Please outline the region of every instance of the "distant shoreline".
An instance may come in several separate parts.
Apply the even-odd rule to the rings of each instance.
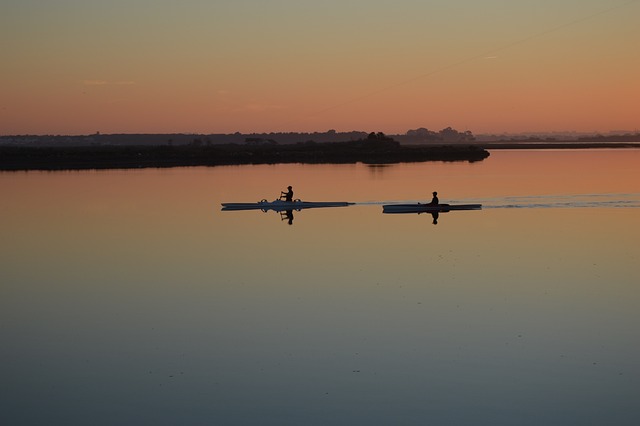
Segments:
[[[579,142],[571,141],[549,142],[486,142],[480,143],[484,148],[490,150],[502,150],[525,149],[595,149],[612,148],[617,149],[640,148],[640,142]]]
[[[293,163],[316,164],[341,164],[348,163],[387,164],[409,162],[452,161],[476,162],[489,157],[491,150],[550,149],[567,149],[640,148],[640,142],[494,142],[441,145],[401,145],[389,138],[378,140],[364,140],[336,143],[308,143],[285,145],[258,145],[232,144],[201,146],[197,145],[170,146],[166,145],[142,146],[92,146],[60,147],[0,146],[0,171],[18,171],[41,170],[45,171],[66,170],[159,168],[207,166]]]

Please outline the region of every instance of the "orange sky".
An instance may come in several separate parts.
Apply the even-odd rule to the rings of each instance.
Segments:
[[[519,2],[455,0],[339,0],[312,1],[300,0],[221,0],[210,2],[196,0],[76,1],[5,0],[0,6],[0,134],[52,134],[193,132],[198,133],[353,130],[401,133],[421,126],[436,130],[449,126],[478,133],[490,132],[639,130],[640,87],[640,0],[524,0]]]

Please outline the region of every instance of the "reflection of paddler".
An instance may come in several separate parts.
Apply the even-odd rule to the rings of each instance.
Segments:
[[[293,211],[291,210],[287,210],[284,212],[280,212],[281,216],[281,220],[288,220],[288,224],[291,225],[292,225],[294,217],[293,215]]]
[[[439,212],[436,211],[431,213],[433,220],[432,224],[437,225],[438,222],[437,221],[439,217]]]
[[[281,194],[280,198],[281,200],[284,196],[285,197],[285,201],[289,202],[293,201],[293,193],[292,186],[288,186],[288,191],[286,192],[282,191]]]

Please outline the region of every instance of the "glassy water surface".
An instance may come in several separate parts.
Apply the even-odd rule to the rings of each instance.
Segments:
[[[640,150],[497,151],[480,163],[421,163],[378,166],[356,165],[277,165],[166,169],[0,174],[0,375],[0,423],[15,425],[40,424],[272,424],[276,425],[374,424],[635,425],[640,423],[640,336],[636,327],[640,322]],[[287,185],[293,185],[296,198],[312,201],[351,201],[355,206],[294,211],[292,222],[273,211],[220,212],[220,202],[247,202],[276,198]],[[434,189],[445,203],[483,203],[483,210],[441,213],[436,222],[427,214],[382,214],[382,203],[428,201]]]

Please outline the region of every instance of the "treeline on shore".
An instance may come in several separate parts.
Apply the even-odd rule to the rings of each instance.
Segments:
[[[287,145],[273,144],[232,144],[206,145],[200,144],[178,145],[109,146],[45,147],[21,146],[0,146],[0,170],[58,170],[197,166],[292,163],[354,163],[359,162],[379,164],[386,163],[436,161],[479,161],[489,156],[489,152],[477,145],[437,145],[405,146],[381,133],[372,133],[367,138],[349,142],[328,143],[307,142]]]
[[[0,145],[33,146],[57,146],[120,145],[134,145],[138,146],[149,145],[208,145],[231,144],[293,144],[311,142],[317,143],[355,141],[368,138],[371,133],[360,131],[337,132],[333,129],[326,132],[287,132],[253,133],[244,134],[239,132],[228,134],[103,134],[97,133],[89,135],[24,135],[0,136]],[[476,140],[470,131],[461,132],[448,127],[439,131],[431,131],[425,128],[410,130],[406,134],[392,135],[393,139],[403,144],[438,144],[467,143]]]
[[[295,132],[255,133],[243,134],[239,132],[228,134],[103,134],[97,133],[89,135],[10,135],[0,136],[0,146],[45,146],[62,147],[107,145],[124,146],[167,145],[171,146],[192,145],[247,144],[251,145],[272,144],[284,145],[313,142],[320,143],[365,140],[371,133],[360,131],[338,132],[332,129],[326,132],[315,132],[307,133]],[[495,143],[557,143],[586,142],[603,143],[640,142],[640,133],[632,133],[580,135],[571,132],[567,133],[527,135],[475,135],[470,131],[459,131],[448,127],[438,131],[434,131],[424,128],[410,130],[403,134],[390,135],[394,140],[404,145],[474,144]]]

